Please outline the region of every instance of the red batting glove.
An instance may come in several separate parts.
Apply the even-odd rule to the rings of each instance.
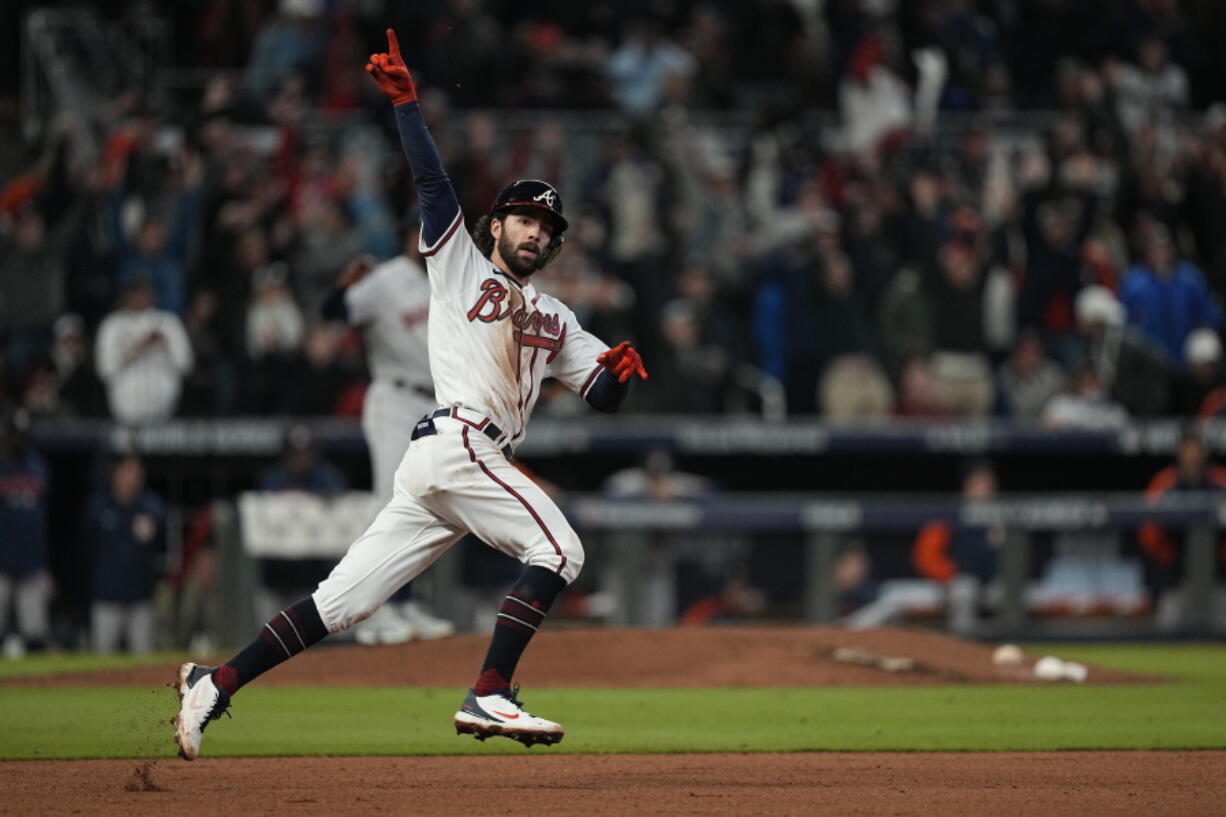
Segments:
[[[626,383],[632,374],[637,374],[643,381],[649,377],[643,366],[641,357],[637,351],[631,347],[629,341],[624,341],[616,346],[598,355],[597,362],[604,364],[617,378],[619,383]]]
[[[390,27],[386,32],[388,41],[388,52],[372,54],[366,68],[380,88],[391,100],[394,105],[418,100],[416,86],[408,69],[401,56],[397,37]]]

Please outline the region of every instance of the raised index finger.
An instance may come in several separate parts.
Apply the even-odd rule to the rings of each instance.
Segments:
[[[397,36],[392,28],[388,28],[386,32],[388,43],[388,51],[391,56],[397,59],[401,57]]]

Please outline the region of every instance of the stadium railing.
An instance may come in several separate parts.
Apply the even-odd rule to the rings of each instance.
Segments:
[[[661,534],[675,538],[780,535],[803,543],[801,563],[790,566],[803,574],[801,620],[812,624],[836,621],[837,590],[833,563],[848,539],[886,533],[911,535],[935,520],[959,527],[1003,529],[1008,535],[1000,549],[999,590],[991,615],[976,627],[977,634],[1024,633],[1031,625],[1027,597],[1032,575],[1032,536],[1040,533],[1130,531],[1148,523],[1186,532],[1182,615],[1176,626],[1181,633],[1207,633],[1216,624],[1212,618],[1217,538],[1226,516],[1226,494],[1180,494],[1153,506],[1138,493],[1005,496],[990,501],[964,502],[946,495],[884,496],[766,493],[762,494],[721,494],[693,501],[612,500],[598,495],[570,495],[561,505],[574,526],[600,552],[615,600],[613,622],[632,626],[652,623],[645,617],[642,588],[647,574],[643,567],[649,549],[658,548]],[[244,493],[238,500],[234,543],[242,552],[229,554],[231,563],[244,558],[336,558],[364,528],[370,509],[369,494],[356,493],[330,499],[312,496]],[[454,602],[457,565],[443,562],[434,581],[435,602],[445,616]],[[1143,624],[1136,632],[1154,630],[1152,622]]]
[[[974,455],[1019,452],[1042,454],[1087,453],[1124,456],[1173,454],[1187,422],[1175,419],[1132,422],[1118,429],[1078,429],[1054,430],[997,419],[957,420],[912,420],[893,418],[879,424],[830,425],[805,417],[768,422],[754,416],[629,415],[622,417],[585,416],[578,419],[534,418],[528,436],[515,453],[529,458],[616,451],[633,455],[663,449],[682,454],[707,455],[736,454],[770,456],[836,453],[944,453]],[[33,438],[39,447],[53,452],[133,448],[151,456],[184,457],[217,456],[276,456],[291,425],[303,425],[322,452],[363,451],[365,447],[358,420],[326,418],[236,418],[175,420],[161,425],[128,429],[105,420],[43,420],[36,425]],[[1197,425],[1210,452],[1226,453],[1226,421],[1212,420]]]

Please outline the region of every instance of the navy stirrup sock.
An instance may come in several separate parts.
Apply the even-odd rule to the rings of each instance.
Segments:
[[[566,583],[558,574],[541,567],[528,565],[504,599],[499,611],[490,645],[481,672],[474,687],[474,694],[481,696],[510,689],[510,682],[519,660],[531,639],[543,622],[554,601]]]
[[[233,695],[237,690],[252,680],[321,640],[328,633],[312,597],[307,597],[285,608],[266,623],[257,638],[214,673],[213,679],[217,686],[229,695]]]

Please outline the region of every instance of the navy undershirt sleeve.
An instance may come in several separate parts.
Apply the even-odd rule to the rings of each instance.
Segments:
[[[345,296],[345,290],[339,287],[334,287],[321,306],[321,313],[325,319],[341,321],[348,323],[348,308]]]
[[[592,407],[601,412],[612,413],[617,411],[627,395],[629,387],[629,381],[620,384],[617,379],[608,369],[603,369],[587,392],[585,399]]]
[[[422,217],[422,244],[428,247],[437,243],[456,219],[460,206],[452,185],[443,167],[437,148],[421,113],[418,101],[402,103],[394,108],[402,145],[416,184]]]

